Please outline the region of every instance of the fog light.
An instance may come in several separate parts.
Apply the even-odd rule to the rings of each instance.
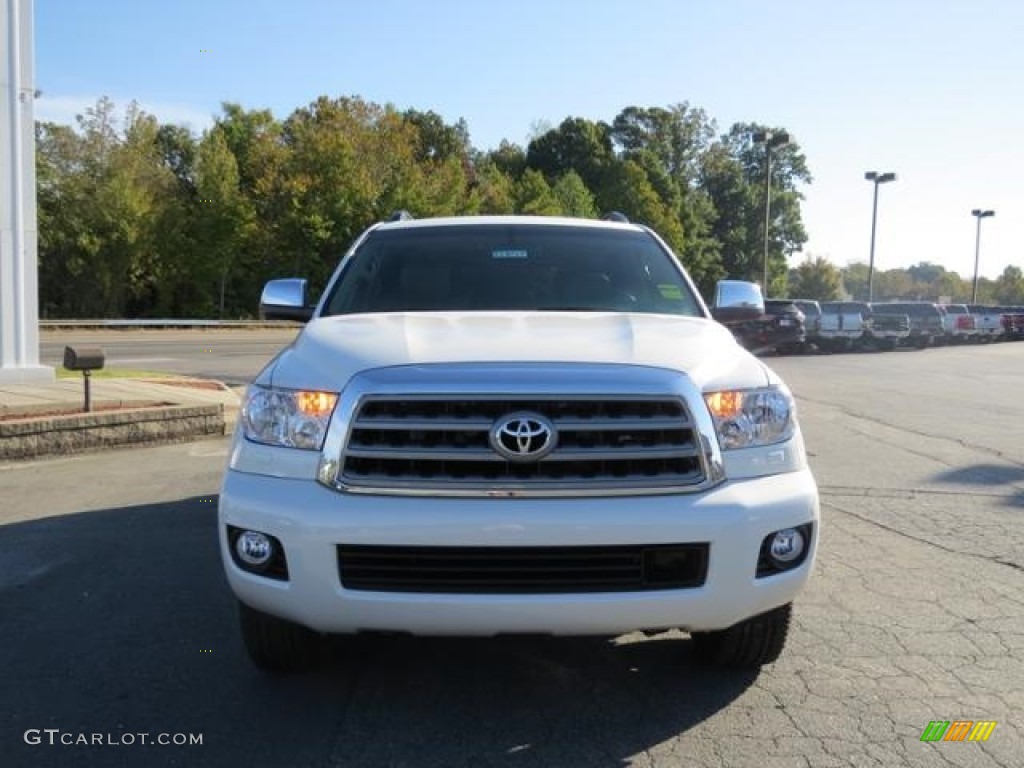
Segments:
[[[799,530],[792,528],[777,531],[772,538],[769,551],[772,559],[780,563],[787,564],[799,558],[803,553],[805,545],[804,537]]]
[[[238,557],[249,566],[260,567],[265,566],[270,560],[273,554],[273,546],[270,539],[264,534],[254,531],[242,531],[235,542],[235,547]]]

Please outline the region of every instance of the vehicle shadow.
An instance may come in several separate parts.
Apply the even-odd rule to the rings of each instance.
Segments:
[[[616,766],[690,729],[736,700],[756,681],[757,673],[702,669],[691,657],[690,641],[680,633],[660,638],[580,639],[526,638],[470,639],[362,637],[332,642],[331,657],[315,671],[296,677],[272,677],[256,671],[245,656],[236,626],[235,604],[222,574],[216,542],[216,498],[204,497],[169,503],[89,512],[0,526],[0,701],[6,702],[0,724],[0,750],[3,766],[194,765],[496,766],[505,765]],[[201,746],[145,745],[140,734],[153,741],[161,734],[200,734]]]
[[[939,482],[969,485],[974,485],[990,488],[994,486],[1011,486],[1013,491],[1002,503],[1006,506],[1017,508],[1024,508],[1024,486],[1024,466],[986,463],[982,463],[963,467],[953,468],[936,474],[934,479]]]

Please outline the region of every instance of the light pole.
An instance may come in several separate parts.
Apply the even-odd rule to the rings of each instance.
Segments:
[[[870,247],[868,282],[867,288],[868,292],[867,300],[869,303],[873,301],[873,288],[875,241],[877,214],[878,192],[878,185],[896,180],[897,176],[892,172],[880,173],[872,171],[865,173],[865,179],[874,183],[873,207],[872,217]]]
[[[971,213],[977,218],[976,237],[976,245],[975,264],[972,295],[972,304],[977,304],[977,299],[979,268],[980,242],[980,229],[982,218],[991,217],[995,215],[995,210],[973,209]]]
[[[772,149],[787,145],[790,141],[789,133],[782,131],[757,131],[752,136],[754,143],[765,143],[766,161],[765,192],[765,216],[764,239],[763,268],[763,298],[769,298],[768,275],[768,263],[770,224],[771,220],[770,211],[771,187]]]

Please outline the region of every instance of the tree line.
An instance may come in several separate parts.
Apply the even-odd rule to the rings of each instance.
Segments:
[[[874,272],[872,294],[874,300],[913,300],[946,301],[950,303],[970,303],[974,294],[973,279],[960,278],[959,274],[934,263],[923,261],[913,266]],[[868,284],[869,266],[865,263],[856,263],[840,268],[821,256],[807,259],[789,272],[786,296],[793,298],[810,298],[822,300],[847,299],[868,301]],[[999,305],[1024,305],[1024,274],[1019,266],[1008,265],[997,279],[978,278],[977,298],[978,304]]]
[[[525,147],[508,141],[487,152],[472,147],[466,122],[448,123],[434,111],[403,110],[353,97],[321,97],[280,121],[269,112],[226,102],[210,128],[198,136],[182,125],[163,124],[131,103],[120,118],[107,97],[80,115],[75,126],[36,123],[40,302],[42,317],[252,317],[263,282],[276,276],[304,276],[319,290],[353,240],[368,226],[404,208],[416,216],[511,213],[594,217],[614,209],[653,228],[666,239],[703,290],[724,276],[760,281],[763,269],[765,212],[765,147],[754,139],[757,132],[781,130],[753,122],[735,124],[723,133],[703,110],[684,103],[663,107],[626,107],[609,123],[574,116],[535,134]],[[787,257],[807,240],[800,213],[801,185],[812,181],[803,154],[796,142],[772,150],[769,274],[771,295],[784,295],[788,283]]]

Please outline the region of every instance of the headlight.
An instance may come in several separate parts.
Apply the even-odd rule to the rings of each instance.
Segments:
[[[795,422],[794,417],[794,403],[789,392],[773,387],[760,389],[713,392],[705,394],[705,400],[712,415],[721,448],[725,450],[761,446],[786,441],[793,435]]]
[[[279,446],[319,451],[322,446],[330,418],[338,398],[338,394],[332,393],[268,388],[252,385],[248,390],[241,420],[246,438],[255,442]]]

